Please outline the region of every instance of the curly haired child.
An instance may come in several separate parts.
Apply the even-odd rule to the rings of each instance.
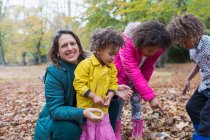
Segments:
[[[97,29],[92,35],[90,39],[91,47],[91,51],[94,53],[90,57],[82,61],[77,67],[75,71],[75,75],[74,86],[77,93],[76,97],[77,99],[77,108],[88,108],[92,107],[97,108],[102,110],[104,112],[101,114],[94,114],[105,117],[99,122],[92,122],[87,120],[86,124],[82,126],[82,134],[80,138],[82,140],[92,140],[96,139],[98,140],[102,139],[111,140],[115,140],[116,138],[113,130],[111,126],[108,112],[108,108],[113,97],[115,95],[118,88],[117,77],[117,70],[113,62],[115,57],[115,56],[124,42],[123,38],[122,33],[111,28],[104,29]]]
[[[185,14],[183,15],[174,17],[168,25],[167,29],[170,33],[173,41],[183,47],[189,50],[190,54],[190,58],[195,61],[196,64],[187,77],[183,93],[184,96],[190,87],[190,80],[200,71],[202,77],[202,81],[189,100],[186,106],[187,113],[190,117],[194,127],[195,131],[193,134],[193,140],[210,140],[210,67],[210,36],[204,35],[205,26],[198,18],[193,15],[189,14]]]
[[[152,74],[154,70],[155,63],[159,57],[171,44],[171,40],[170,35],[167,31],[164,24],[163,24],[158,21],[153,20],[145,22],[142,23],[136,22],[128,24],[124,32],[124,37],[125,45],[121,48],[114,61],[118,71],[118,84],[125,84],[130,86],[133,90],[133,94],[130,100],[132,108],[131,110],[132,114],[132,136],[135,140],[142,137],[143,121],[141,113],[141,99],[148,101],[150,105],[153,109],[156,108],[162,109],[157,98],[155,92],[149,87],[148,83]],[[121,111],[124,103],[122,99],[121,106],[119,114],[117,123],[116,136],[118,140],[122,139],[120,133],[121,119]]]

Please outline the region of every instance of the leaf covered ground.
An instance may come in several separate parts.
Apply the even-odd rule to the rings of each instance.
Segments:
[[[46,67],[44,64],[40,66],[34,66],[16,67],[12,66],[8,67],[0,67],[0,140],[29,140],[33,139],[33,134],[36,121],[39,113],[45,101],[44,96],[43,84],[39,78],[43,73]],[[183,96],[181,94],[185,80],[187,76],[194,64],[191,63],[187,64],[168,64],[163,68],[156,69],[149,83],[157,94],[165,113],[161,113],[157,111],[152,111],[149,106],[149,104],[143,101],[143,110],[142,108],[144,123],[144,130],[143,139],[148,140],[177,140],[182,139],[186,140],[190,139],[193,131],[192,125],[188,116],[185,110],[185,104],[199,83],[200,79],[199,75],[194,78],[191,83],[191,90],[187,95]],[[130,104],[128,101],[123,110],[122,138],[126,140],[131,139],[131,128],[132,130],[131,121]]]

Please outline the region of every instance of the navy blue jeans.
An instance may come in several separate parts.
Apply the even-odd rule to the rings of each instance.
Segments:
[[[142,120],[142,115],[141,113],[142,111],[141,98],[139,94],[140,93],[137,93],[134,89],[133,85],[130,85],[130,86],[133,91],[133,93],[130,99],[131,107],[131,112],[132,120]],[[122,99],[119,99],[120,103],[119,107],[119,111],[117,119],[120,120],[121,120],[122,110],[125,103],[126,102]]]
[[[196,90],[192,96],[189,100],[186,106],[186,108],[187,112],[191,119],[194,124],[198,124],[199,126],[197,130],[197,133],[203,136],[210,136],[210,89],[207,89],[199,93],[197,88]]]

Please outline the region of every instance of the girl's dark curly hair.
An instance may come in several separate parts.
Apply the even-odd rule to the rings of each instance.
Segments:
[[[122,32],[116,30],[110,27],[109,28],[103,29],[98,29],[94,31],[90,38],[90,42],[91,48],[90,46],[90,51],[95,52],[98,50],[96,49],[102,48],[102,49],[107,47],[107,45],[112,45],[114,47],[121,47],[124,43]]]
[[[198,18],[191,14],[185,14],[181,16],[177,16],[173,18],[167,26],[167,29],[169,32],[173,41],[179,42],[184,39],[189,39],[195,37],[201,37],[204,33],[205,27],[204,25]]]
[[[144,22],[136,27],[134,30],[133,34],[132,34],[131,38],[135,46],[141,48],[149,46],[160,46],[160,47],[165,49],[169,47],[171,45],[172,41],[169,33],[166,29],[165,25],[164,24],[159,22],[160,21],[153,20],[152,21],[148,21]]]
[[[48,53],[48,57],[52,62],[54,64],[57,66],[61,65],[60,64],[60,59],[57,54],[58,54],[59,46],[59,41],[60,37],[64,34],[69,34],[73,36],[74,38],[75,39],[80,51],[80,54],[78,60],[80,61],[84,59],[85,59],[86,55],[86,54],[83,49],[80,41],[78,36],[72,31],[68,30],[58,30],[60,31],[56,31],[58,32],[54,35],[52,45]]]

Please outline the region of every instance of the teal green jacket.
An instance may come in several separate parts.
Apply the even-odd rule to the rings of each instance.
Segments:
[[[45,91],[46,103],[41,112],[37,121],[36,126],[34,138],[38,138],[39,140],[46,139],[50,139],[51,128],[52,126],[53,121],[65,120],[66,121],[73,121],[79,124],[84,124],[82,123],[86,120],[83,118],[83,109],[77,108],[76,107],[76,98],[75,91],[73,87],[74,73],[76,66],[75,64],[70,64],[64,61],[62,61],[62,65],[59,67],[53,66],[55,65],[50,65],[47,69],[44,80],[45,86]]]

